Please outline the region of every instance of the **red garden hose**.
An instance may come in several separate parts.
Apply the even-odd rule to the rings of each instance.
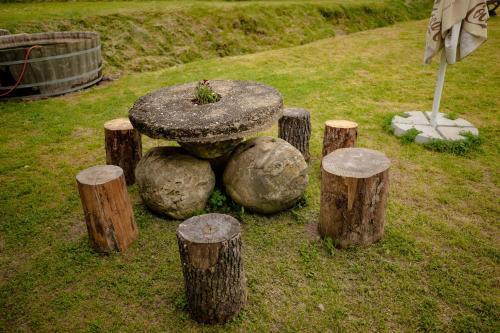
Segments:
[[[22,70],[17,81],[13,87],[6,92],[1,94],[0,93],[0,97],[4,97],[10,94],[11,93],[18,87],[22,80],[26,69],[27,67],[29,57],[32,50],[36,48],[40,48],[42,46],[38,45],[33,45],[26,51],[26,55],[25,56]]]

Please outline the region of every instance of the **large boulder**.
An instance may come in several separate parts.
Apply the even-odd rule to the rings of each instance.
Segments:
[[[308,183],[308,167],[301,152],[284,140],[270,137],[258,137],[241,143],[234,151],[223,174],[223,182],[227,192],[235,202],[253,211],[266,214],[273,213],[292,207],[301,197]]]
[[[203,210],[209,197],[215,186],[215,176],[208,161],[200,160],[186,153],[181,147],[157,147],[150,150],[139,162],[135,171],[136,180],[142,199],[149,208],[158,213],[167,215],[176,219],[186,219],[198,211]]]

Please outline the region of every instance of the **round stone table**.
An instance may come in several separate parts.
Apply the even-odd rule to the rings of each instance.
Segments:
[[[193,103],[197,82],[163,88],[142,97],[134,104],[129,113],[130,121],[138,131],[152,138],[159,138],[178,141],[186,150],[201,158],[214,158],[224,155],[233,149],[244,137],[263,130],[269,127],[280,118],[282,114],[283,102],[281,94],[274,88],[255,82],[231,80],[213,80],[208,82],[213,91],[222,97],[218,102],[200,105]]]

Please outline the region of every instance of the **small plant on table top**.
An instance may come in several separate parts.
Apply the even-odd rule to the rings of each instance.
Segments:
[[[208,80],[203,80],[199,82],[198,83],[196,87],[194,99],[192,101],[196,104],[201,105],[205,104],[218,102],[221,98],[220,94],[215,93],[211,87]]]

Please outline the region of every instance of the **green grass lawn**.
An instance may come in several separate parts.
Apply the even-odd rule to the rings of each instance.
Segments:
[[[338,4],[348,5],[353,3],[353,0],[269,0],[251,1],[203,0],[148,0],[144,1],[140,0],[114,0],[108,1],[104,0],[88,1],[50,1],[44,0],[38,1],[24,0],[18,1],[0,0],[0,3],[4,2],[0,11],[0,17],[4,22],[11,23],[18,23],[35,19],[42,20],[58,18],[77,18],[86,17],[94,15],[107,15],[117,13],[121,13],[142,11],[168,11],[177,8],[183,8],[196,6],[200,6],[220,8],[225,8],[246,7],[261,3],[272,6],[297,3]],[[360,3],[367,4],[379,4],[387,0],[359,0]]]
[[[145,1],[36,3],[30,4],[7,4],[0,6],[0,28],[5,28],[13,33],[30,32],[90,30],[100,33],[106,74],[151,71],[203,59],[239,55],[305,44],[318,40],[342,34],[385,26],[398,22],[427,17],[430,12],[430,3],[426,0],[345,0],[323,1],[306,0],[302,1],[254,1],[248,2],[208,1]]]
[[[499,249],[500,204],[499,141],[500,20],[493,17],[489,23],[490,40],[469,58],[449,68],[442,102],[443,112],[454,112],[477,125],[485,141],[480,150],[464,157],[432,152],[414,144],[404,145],[382,129],[383,118],[392,113],[430,109],[438,65],[422,65],[426,21],[413,22],[314,42],[303,46],[241,56],[195,62],[154,72],[123,75],[118,81],[62,97],[39,101],[0,103],[0,331],[142,332],[177,331],[333,332],[402,331],[494,332],[500,328]],[[74,175],[92,165],[105,163],[103,122],[126,115],[135,99],[159,87],[202,79],[250,79],[274,86],[282,92],[286,105],[310,109],[313,128],[311,146],[312,160],[306,207],[270,216],[246,213],[242,218],[245,265],[250,299],[242,315],[224,326],[201,326],[190,320],[183,299],[183,283],[175,234],[178,222],[152,215],[141,203],[135,186],[129,187],[140,232],[138,239],[126,253],[107,256],[96,255],[89,247]],[[370,247],[331,251],[315,234],[319,208],[319,167],[323,124],[328,119],[352,119],[360,124],[358,146],[381,150],[392,160],[390,194],[384,239]],[[166,143],[144,139],[145,149]],[[267,134],[277,134],[275,127]]]

